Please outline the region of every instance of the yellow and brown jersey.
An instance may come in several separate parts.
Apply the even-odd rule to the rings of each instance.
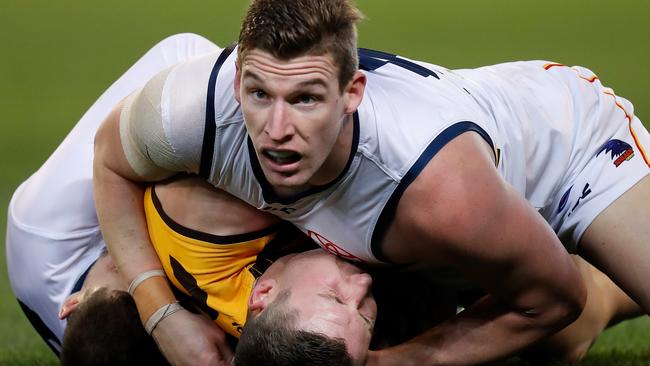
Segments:
[[[226,332],[238,338],[246,318],[248,299],[255,281],[276,258],[289,252],[300,251],[316,247],[299,238],[303,235],[290,225],[283,223],[258,231],[239,235],[221,236],[209,234],[185,227],[172,220],[164,211],[153,186],[146,190],[145,199],[145,211],[150,238],[169,279],[175,287],[185,294],[191,296],[197,306],[211,317]]]

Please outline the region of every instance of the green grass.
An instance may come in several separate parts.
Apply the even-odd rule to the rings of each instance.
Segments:
[[[182,2],[165,0],[115,1],[108,2],[86,1],[7,0],[0,5],[0,42],[2,49],[0,60],[0,210],[0,237],[4,238],[6,206],[13,189],[44,161],[91,103],[114,79],[153,44],[167,35],[180,32],[196,32],[224,45],[236,39],[239,23],[245,9],[245,1],[224,0],[211,2],[192,0]],[[646,85],[650,80],[650,43],[647,39],[650,20],[650,3],[644,0],[550,0],[546,1],[486,0],[431,1],[413,0],[363,0],[357,2],[368,18],[360,28],[360,46],[389,51],[454,68],[471,67],[510,60],[543,59],[587,66],[596,72],[604,82],[635,103],[637,116],[650,122],[650,96]],[[0,365],[55,365],[56,361],[21,314],[8,285],[4,255],[4,240],[0,241]],[[605,333],[590,353],[584,365],[650,365],[650,321],[646,318],[624,323]]]

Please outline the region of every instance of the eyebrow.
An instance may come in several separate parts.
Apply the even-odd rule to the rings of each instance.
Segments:
[[[251,78],[256,80],[257,81],[261,81],[261,79],[258,75],[253,72],[249,70],[244,70],[243,74],[242,75],[242,79]]]
[[[327,83],[321,78],[315,78],[303,81],[297,84],[297,87],[302,88],[312,86],[320,86],[327,89]],[[242,75],[242,79],[246,79],[248,78],[253,79],[258,82],[263,82],[262,78],[254,72],[249,70],[245,70]]]

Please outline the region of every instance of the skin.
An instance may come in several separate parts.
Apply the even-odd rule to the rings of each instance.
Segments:
[[[260,311],[284,289],[291,289],[290,305],[300,310],[300,324],[306,329],[345,339],[351,353],[358,359],[365,359],[376,315],[376,304],[370,291],[371,277],[356,266],[328,254],[319,249],[295,255],[287,255],[272,264],[256,284],[251,296],[251,308]],[[156,186],[156,192],[167,214],[175,221],[184,226],[213,235],[232,235],[259,230],[279,222],[277,217],[260,212],[236,198],[195,177],[188,177]],[[60,316],[64,318],[74,311],[80,303],[97,289],[104,287],[114,290],[126,291],[127,284],[120,275],[110,255],[102,255],[90,270],[81,291],[70,296],[63,305]],[[232,353],[224,343],[222,353],[228,355]],[[213,331],[222,334],[218,328]]]
[[[326,184],[337,176],[347,161],[351,147],[352,115],[361,101],[366,80],[362,72],[355,73],[352,80],[341,94],[337,78],[337,69],[331,56],[303,56],[288,60],[280,60],[260,50],[251,50],[243,60],[242,65],[237,70],[235,89],[236,98],[241,103],[247,128],[265,176],[279,194],[292,194],[314,186]],[[277,156],[288,157],[278,160]]]
[[[110,255],[104,253],[98,259],[89,271],[80,291],[72,294],[65,300],[60,310],[59,315],[60,319],[65,319],[87,298],[95,291],[103,287],[114,290],[126,291],[128,285],[124,282],[123,278],[119,275]]]
[[[491,150],[476,134],[466,133],[449,143],[426,167],[404,194],[398,205],[395,220],[389,226],[381,248],[389,260],[398,263],[415,263],[418,268],[433,269],[452,268],[489,291],[490,295],[461,315],[402,345],[371,356],[370,362],[380,364],[472,364],[496,359],[512,353],[575,320],[584,306],[585,290],[577,269],[553,232],[538,214],[497,174]],[[344,168],[349,149],[341,151],[339,146],[350,147],[352,134],[340,127],[344,122],[349,125],[351,108],[341,109],[338,101],[352,100],[361,102],[365,78],[353,77],[337,99],[338,83],[336,65],[329,55],[308,55],[284,61],[260,50],[252,50],[241,58],[235,89],[243,111],[246,124],[266,176],[279,194],[298,193],[316,184],[324,184],[338,176]],[[292,152],[296,158],[287,162],[270,160],[266,150],[282,148]],[[304,88],[305,80],[316,79],[323,88],[315,90]],[[307,108],[293,107],[295,99],[312,101]],[[311,139],[318,139],[321,144],[305,144]],[[468,196],[469,187],[478,194]],[[518,227],[530,228],[525,234]],[[504,229],[502,222],[513,223]],[[478,188],[474,182],[484,182]],[[345,97],[353,92],[354,98]],[[444,182],[436,177],[445,176]]]
[[[494,166],[493,155],[485,142],[470,132],[457,137],[441,150],[404,193],[382,243],[383,254],[395,263],[413,263],[420,269],[451,269],[489,291],[489,295],[457,317],[400,346],[370,354],[369,364],[475,364],[504,357],[561,328],[577,318],[585,304],[586,288],[575,265],[549,226],[533,208],[500,177]],[[309,55],[282,61],[262,51],[253,50],[242,58],[235,84],[237,99],[241,104],[247,127],[264,173],[279,195],[290,195],[330,181],[340,174],[350,153],[351,139],[351,115],[362,100],[366,79],[362,72],[357,72],[343,89],[338,85],[337,68],[329,55]],[[142,190],[136,182],[145,179],[134,174],[123,155],[117,125],[119,106],[102,126],[96,140],[95,191],[100,222],[121,273],[129,280],[143,270],[160,267],[147,239],[141,204]],[[193,364],[211,354],[211,341],[201,340],[202,331],[195,329],[183,334],[184,339],[196,339],[177,364]],[[180,312],[162,323],[153,334],[161,345],[173,344],[181,330],[178,320],[187,314]],[[585,251],[597,262],[612,265],[596,247],[603,242],[587,237]],[[636,240],[633,231],[628,237],[636,254],[650,238],[647,232]],[[604,224],[591,224],[605,232],[618,223],[603,218]],[[625,288],[642,286],[630,279],[622,282]],[[644,255],[635,255],[632,264],[647,260]],[[620,239],[613,238],[603,244],[616,246]],[[619,271],[606,271],[624,279]],[[638,266],[646,273],[650,266]],[[607,210],[601,216],[608,217]]]
[[[290,289],[292,295],[289,300],[289,304],[300,311],[300,323],[303,329],[318,331],[330,336],[345,339],[351,353],[355,359],[365,359],[376,315],[376,304],[370,290],[372,279],[358,267],[328,254],[320,249],[303,253],[284,256],[272,264],[258,280],[251,294],[249,305],[253,312],[261,312],[282,290]],[[188,177],[165,184],[156,185],[156,192],[162,203],[165,211],[172,219],[182,225],[199,231],[216,235],[232,235],[264,229],[280,221],[277,217],[259,211],[227,193],[216,189],[200,178]]]
[[[284,290],[290,289],[289,305],[299,310],[299,326],[304,329],[323,333],[331,336],[345,339],[351,353],[355,359],[365,359],[376,315],[376,305],[370,293],[371,278],[357,267],[318,250],[291,255],[280,258],[260,277],[251,293],[249,307],[252,314],[259,314]],[[216,235],[230,235],[263,228],[276,223],[278,219],[271,215],[261,213],[228,194],[214,188],[199,178],[188,177],[156,186],[156,191],[167,214],[175,221],[187,227]],[[603,329],[623,319],[641,314],[639,307],[602,273],[580,258],[573,256],[587,284],[590,296],[584,311],[576,322],[537,346],[533,351],[547,357],[551,356],[573,362],[580,360]],[[127,286],[117,271],[110,255],[102,255],[92,267],[80,292],[71,295],[65,302],[60,313],[61,318],[66,318],[93,292],[103,287],[113,290],[125,291]]]
[[[254,315],[261,313],[283,290],[291,290],[287,305],[297,310],[299,317],[297,326],[301,329],[321,333],[333,338],[345,339],[348,351],[355,360],[365,360],[377,314],[377,307],[370,291],[372,280],[369,274],[363,272],[359,267],[339,259],[319,249],[298,254],[285,256],[271,266],[258,281],[251,294],[248,310]]]

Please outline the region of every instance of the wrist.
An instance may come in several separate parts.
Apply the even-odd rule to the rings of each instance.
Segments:
[[[159,310],[164,306],[169,304],[176,303],[176,299],[171,290],[168,282],[162,270],[156,270],[143,272],[134,279],[129,287],[129,291],[135,301],[142,324],[145,325],[150,318]]]
[[[161,321],[175,313],[179,311],[185,309],[179,304],[177,300],[176,302],[166,304],[162,306],[153,313],[147,320],[144,325],[146,331],[150,336]]]

